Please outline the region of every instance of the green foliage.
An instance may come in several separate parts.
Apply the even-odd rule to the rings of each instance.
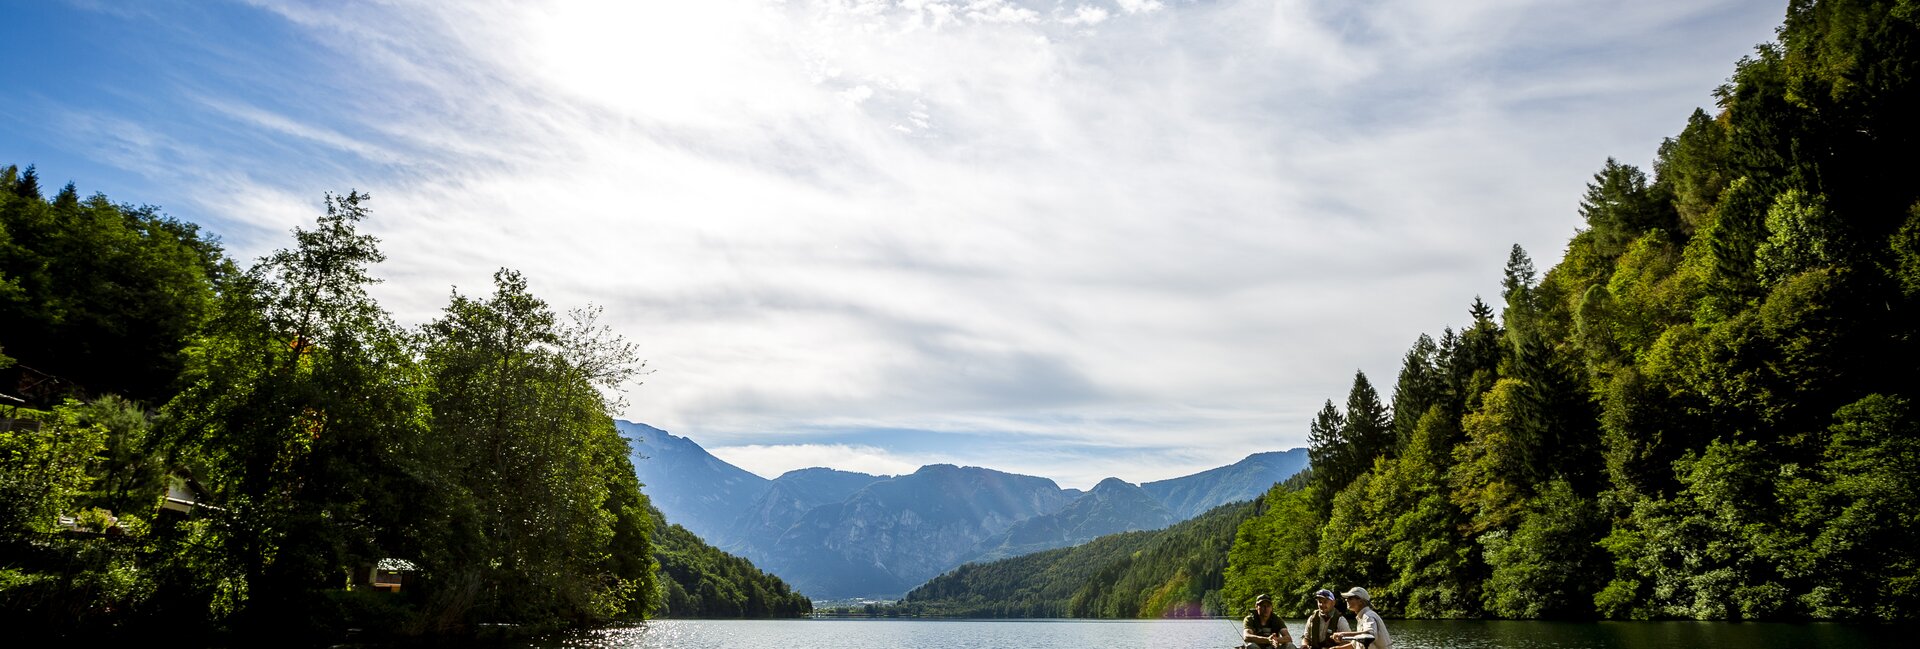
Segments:
[[[1485,560],[1491,570],[1485,587],[1486,610],[1501,618],[1562,618],[1583,616],[1591,611],[1590,596],[1598,587],[1593,582],[1605,560],[1597,544],[1607,525],[1595,502],[1576,493],[1570,482],[1557,479],[1543,488],[1538,498],[1531,500],[1523,521],[1513,531],[1498,530],[1482,536],[1479,541],[1485,546]]]
[[[1162,530],[1152,532],[1142,548],[1110,562],[1075,589],[1066,606],[1067,616],[1081,618],[1147,618],[1190,617],[1225,614],[1223,590],[1229,550],[1240,523],[1252,513],[1252,503],[1225,504],[1197,517]]]
[[[1756,250],[1756,270],[1762,283],[1771,285],[1787,277],[1811,270],[1828,267],[1843,257],[1841,234],[1821,195],[1809,195],[1798,190],[1789,190],[1780,194],[1767,212],[1766,223],[1768,238]]]
[[[480,625],[523,633],[642,617],[666,605],[683,614],[802,615],[811,604],[783,583],[660,522],[635,478],[627,442],[614,429],[607,390],[635,377],[642,367],[632,346],[598,323],[598,309],[555,315],[516,272],[502,270],[492,295],[476,299],[455,293],[444,317],[417,332],[402,331],[367,293],[383,253],[358,227],[368,215],[365,195],[330,196],[315,226],[295,229],[292,243],[239,273],[195,227],[96,197],[82,200],[71,184],[45,202],[32,171],[6,167],[0,174],[0,314],[9,323],[0,340],[38,366],[107,396],[42,412],[7,407],[0,434],[0,622],[55,641],[144,637],[161,632],[214,642],[258,633],[328,640],[353,627],[372,637],[475,633]],[[365,580],[374,565],[397,559],[411,565],[401,594],[371,590]],[[196,502],[189,515],[155,511],[164,494]],[[165,402],[158,414],[113,392]],[[673,542],[656,552],[659,533]]]
[[[1331,584],[1353,584],[1377,586],[1386,570],[1386,533],[1392,517],[1383,517],[1380,510],[1392,506],[1391,502],[1378,502],[1374,500],[1381,487],[1392,487],[1375,472],[1369,472],[1359,477],[1334,496],[1330,515],[1318,533],[1319,568],[1315,582]]]
[[[1703,109],[1695,109],[1679,137],[1666,139],[1659,149],[1655,164],[1656,182],[1671,186],[1673,193],[1673,204],[1685,232],[1694,232],[1704,227],[1711,219],[1711,211],[1721,193],[1731,181],[1726,149],[1728,137],[1726,124],[1709,116]]]
[[[356,232],[355,225],[366,215],[361,194],[327,198],[327,211],[314,230],[295,229],[296,248],[276,251],[224,288],[212,320],[190,350],[181,393],[167,404],[157,439],[172,460],[205,483],[225,509],[226,528],[218,534],[224,549],[238,564],[249,588],[245,624],[278,625],[289,619],[307,619],[319,588],[338,584],[345,568],[396,554],[416,555],[402,531],[419,521],[411,507],[433,503],[406,497],[429,491],[416,483],[426,473],[426,458],[415,454],[425,436],[419,393],[421,383],[405,339],[368,295],[369,267],[383,259],[372,237]]]
[[[1874,393],[1836,411],[1817,463],[1806,471],[1796,472],[1784,487],[1793,520],[1805,526],[1810,543],[1794,565],[1801,576],[1814,584],[1800,596],[1799,602],[1815,617],[1901,618],[1920,606],[1920,553],[1911,541],[1912,530],[1920,529],[1920,432],[1909,400]]]
[[[22,419],[6,420],[7,426],[0,429],[0,541],[10,545],[24,542],[36,535],[52,533],[60,529],[58,518],[77,513],[77,503],[96,480],[87,470],[96,453],[103,449],[108,434],[104,427],[83,423],[79,403],[70,401],[49,412],[17,412]]]
[[[607,414],[612,407],[598,388],[619,385],[639,370],[631,348],[596,327],[590,313],[577,313],[567,325],[528,290],[526,281],[515,271],[496,272],[494,295],[478,300],[455,293],[445,315],[424,328],[425,372],[433,388],[426,396],[435,437],[463,442],[439,448],[436,458],[471,504],[461,508],[471,532],[449,540],[451,554],[466,558],[448,580],[474,589],[472,614],[491,619],[530,621],[561,619],[587,622],[643,612],[654,589],[652,566],[645,561],[622,560],[611,551],[623,530],[634,549],[645,550],[650,522],[627,458],[630,450]]]
[[[1609,160],[1595,176],[1580,206],[1589,228],[1573,236],[1565,257],[1539,280],[1523,250],[1512,248],[1502,280],[1502,318],[1476,298],[1466,328],[1408,350],[1394,397],[1396,447],[1351,454],[1351,416],[1328,405],[1309,432],[1326,497],[1274,520],[1271,507],[1241,528],[1227,573],[1295,584],[1306,565],[1317,578],[1369,585],[1381,610],[1412,616],[1913,620],[1917,615],[1913,544],[1895,535],[1915,529],[1913,373],[1920,370],[1920,336],[1911,313],[1920,293],[1920,160],[1912,156],[1920,134],[1920,14],[1908,1],[1796,0],[1779,38],[1738,63],[1716,114],[1695,110],[1682,133],[1661,145],[1651,180],[1631,165]]]
[[[1251,602],[1259,593],[1269,593],[1287,602],[1293,597],[1305,598],[1317,589],[1321,562],[1317,550],[1325,518],[1323,512],[1332,509],[1319,501],[1327,500],[1316,487],[1301,489],[1282,484],[1270,489],[1252,515],[1239,525],[1229,552],[1223,599],[1228,602]]]
[[[1363,472],[1375,454],[1392,454],[1395,449],[1395,434],[1389,410],[1382,402],[1378,393],[1364,373],[1357,371],[1349,393],[1345,415],[1345,427],[1342,432],[1343,441],[1355,449],[1354,457],[1361,460],[1359,467]]]
[[[1162,530],[1129,532],[1105,536],[1078,546],[1050,550],[981,564],[967,564],[921,585],[886,614],[989,618],[1013,617],[1148,618],[1224,615],[1238,608],[1227,603],[1251,601],[1252,594],[1240,599],[1226,572],[1235,535],[1255,514],[1258,501],[1223,505],[1197,517]]]
[[[1449,452],[1459,438],[1457,421],[1436,404],[1421,418],[1412,444],[1381,482],[1398,482],[1404,486],[1391,491],[1405,493],[1385,514],[1393,519],[1386,535],[1390,581],[1375,597],[1384,605],[1398,606],[1397,613],[1411,617],[1438,618],[1471,617],[1479,612],[1478,581],[1466,577],[1478,569],[1476,546],[1455,531],[1467,522],[1466,514],[1449,500],[1445,474],[1452,461]]]
[[[681,526],[667,523],[657,509],[650,509],[653,556],[657,561],[660,587],[664,592],[658,615],[681,618],[800,617],[812,612],[812,602],[801,593],[795,592],[778,577],[763,572],[744,559],[730,555],[710,546]]]
[[[70,183],[52,203],[40,198],[31,168],[17,176],[11,166],[0,172],[0,191],[0,323],[0,345],[20,363],[94,394],[113,393],[151,402],[165,399],[184,362],[180,351],[210,312],[214,285],[228,269],[216,241],[202,235],[197,226],[166,217],[150,206],[114,205],[100,194],[81,200]]]
[[[1345,415],[1328,399],[1310,425],[1308,434],[1309,462],[1316,469],[1313,475],[1318,487],[1329,492],[1337,491],[1358,474],[1358,459],[1360,455],[1344,436],[1346,425]]]
[[[1889,273],[1898,284],[1904,297],[1910,301],[1920,298],[1920,203],[1916,203],[1908,209],[1908,218],[1897,233],[1890,240],[1893,261]]]
[[[1675,229],[1678,219],[1664,186],[1650,184],[1645,173],[1631,165],[1623,165],[1609,157],[1600,172],[1596,173],[1580,205],[1580,214],[1594,232],[1603,255],[1617,255],[1631,242],[1647,231],[1657,229]]]
[[[1441,349],[1430,336],[1422,334],[1405,354],[1394,392],[1392,423],[1394,431],[1396,453],[1408,447],[1417,435],[1420,421],[1432,407],[1450,405],[1454,396],[1449,394],[1446,379],[1438,364]]]
[[[1451,499],[1470,517],[1469,527],[1477,533],[1509,526],[1520,513],[1527,495],[1524,477],[1533,473],[1527,462],[1530,458],[1517,404],[1523,384],[1516,379],[1502,379],[1484,396],[1480,409],[1464,416],[1460,425],[1466,438],[1453,449],[1454,468],[1450,475]]]

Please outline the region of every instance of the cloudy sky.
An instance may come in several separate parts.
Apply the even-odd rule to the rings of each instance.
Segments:
[[[483,293],[495,268],[516,267],[558,308],[597,304],[650,361],[645,385],[629,386],[625,418],[660,426],[764,476],[814,464],[885,474],[943,461],[1041,475],[1082,489],[1109,475],[1136,482],[1172,477],[1304,443],[1308,419],[1326,398],[1342,399],[1357,369],[1389,392],[1403,352],[1418,335],[1461,323],[1475,295],[1494,296],[1509,245],[1521,243],[1545,269],[1580,225],[1576,207],[1586,182],[1609,155],[1643,167],[1752,47],[1771,38],[1786,3],[1766,0],[1221,0],[857,0],[226,2],[1,0],[0,164],[37,164],[44,183],[151,205],[210,229],[243,261],[288,244],[288,230],[317,216],[323,192],[368,191],[388,261],[377,294],[404,324],[432,319],[452,288]]]

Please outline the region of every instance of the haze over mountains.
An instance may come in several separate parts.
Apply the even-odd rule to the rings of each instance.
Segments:
[[[942,464],[925,466],[908,475],[886,476],[819,468],[799,469],[768,480],[720,460],[692,441],[646,425],[621,421],[618,429],[634,442],[634,466],[646,493],[666,516],[718,547],[746,558],[814,598],[893,597],[960,565],[1080,544],[1110,533],[1164,528],[1226,503],[1250,499],[1308,466],[1305,449],[1256,453],[1239,462],[1187,476],[1136,485],[1110,477],[1088,491],[1060,488],[1052,479]]]

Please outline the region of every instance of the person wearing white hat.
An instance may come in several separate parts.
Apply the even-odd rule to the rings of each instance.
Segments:
[[[1370,594],[1362,587],[1354,587],[1343,594],[1349,609],[1355,612],[1356,630],[1351,632],[1337,632],[1333,634],[1334,639],[1346,641],[1333,649],[1392,649],[1392,639],[1379,614],[1370,607]]]

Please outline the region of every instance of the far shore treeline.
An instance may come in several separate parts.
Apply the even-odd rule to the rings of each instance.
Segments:
[[[317,224],[293,231],[293,243],[241,269],[197,226],[98,195],[82,199],[72,183],[46,200],[34,168],[0,167],[0,390],[9,400],[0,404],[0,624],[28,636],[103,639],[161,632],[182,638],[271,638],[294,643],[331,642],[352,628],[362,637],[516,635],[654,616],[789,616],[806,614],[811,604],[784,583],[660,520],[641,491],[606,393],[643,369],[633,346],[598,323],[594,308],[555,313],[516,271],[500,269],[488,294],[453,293],[440,317],[417,329],[400,328],[366,292],[384,255],[358,225],[369,214],[366,195],[328,196]]]
[[[1696,111],[1659,149],[1651,173],[1609,159],[1595,176],[1579,209],[1586,221],[1559,263],[1540,276],[1525,252],[1514,246],[1496,306],[1473,300],[1462,328],[1419,337],[1407,352],[1387,407],[1365,374],[1356,375],[1342,406],[1329,400],[1309,428],[1312,472],[1269,491],[1236,531],[1223,575],[1173,574],[1128,596],[1144,608],[1071,609],[1098,617],[1154,617],[1190,611],[1238,615],[1263,591],[1303,610],[1314,589],[1366,586],[1382,614],[1421,618],[1477,618],[1911,621],[1920,615],[1920,347],[1920,26],[1920,2],[1795,0],[1775,42],[1738,62],[1714,113]],[[1107,566],[1077,567],[1071,551],[961,568],[910,594],[902,610],[965,615],[1059,615],[1102,570],[1125,568],[1126,555],[1093,555],[1104,539],[1076,551]]]

